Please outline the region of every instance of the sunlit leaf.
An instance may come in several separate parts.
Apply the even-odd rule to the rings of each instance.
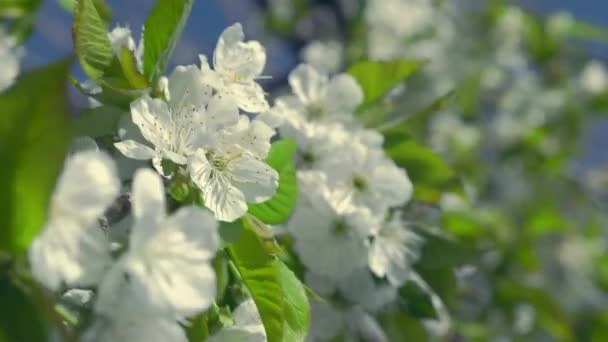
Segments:
[[[193,0],[158,0],[145,22],[144,29],[144,46],[143,67],[145,76],[154,84],[157,79],[164,73],[167,65],[183,29],[184,29],[193,4]]]
[[[297,185],[294,162],[293,158],[296,150],[296,146],[294,142],[290,140],[281,140],[273,143],[266,162],[279,173],[279,185],[276,192],[272,198],[265,202],[257,204],[248,204],[248,211],[263,222],[269,224],[278,224],[286,221],[295,207],[297,196]]]
[[[243,281],[250,293],[258,309],[270,342],[281,341],[289,342],[296,341],[304,341],[308,330],[310,310],[306,292],[303,286],[290,269],[277,258],[266,253],[265,249],[257,235],[245,220],[243,229],[240,238],[228,248],[230,256],[234,263]]]
[[[349,68],[348,73],[353,76],[362,87],[364,94],[364,100],[361,107],[368,105],[383,97],[389,91],[417,70],[422,64],[422,62],[406,60],[396,60],[394,61],[365,61],[355,64]]]
[[[2,111],[0,118],[0,159],[4,165],[0,168],[0,227],[0,246],[15,251],[24,251],[45,222],[48,201],[64,159],[70,139],[70,133],[66,95],[67,75],[71,60],[66,60],[33,71],[23,75],[14,86],[0,96],[0,107]]]

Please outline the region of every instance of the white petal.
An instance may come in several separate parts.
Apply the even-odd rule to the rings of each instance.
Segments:
[[[387,162],[379,164],[373,172],[373,191],[377,192],[378,201],[383,201],[389,206],[400,206],[406,203],[411,199],[413,192],[413,186],[407,175],[406,171],[398,167],[391,161],[387,161]]]
[[[219,246],[218,223],[209,212],[198,207],[190,206],[181,208],[167,219],[163,224],[163,228],[167,233],[173,237],[172,248],[175,246],[176,249],[189,250],[188,254],[200,260],[209,260],[213,258]]]
[[[199,68],[194,65],[177,66],[169,78],[168,85],[170,98],[169,105],[175,112],[180,112],[185,109],[190,107],[201,108],[208,102],[211,95],[211,90],[208,86],[204,84],[202,78],[203,76]]]
[[[132,188],[132,211],[135,221],[130,238],[131,246],[136,247],[145,241],[157,230],[160,223],[166,216],[165,211],[165,193],[161,178],[156,173],[149,169],[140,169],[135,173]]]
[[[332,113],[346,114],[350,114],[363,102],[363,92],[360,86],[352,76],[345,74],[341,74],[332,78],[327,86],[327,91],[324,102],[328,111]]]
[[[232,99],[216,95],[209,102],[204,119],[210,130],[215,130],[224,128],[228,126],[235,125],[239,119],[239,114],[237,104]]]
[[[153,149],[147,146],[137,142],[133,140],[126,140],[114,144],[115,147],[125,156],[129,158],[140,160],[148,160],[154,158],[157,154]]]
[[[274,194],[278,186],[278,173],[268,165],[259,160],[247,157],[242,157],[233,161],[228,164],[229,171],[234,180],[233,184],[243,193],[247,202],[252,203],[258,203],[263,202],[271,198]]]
[[[114,163],[107,154],[93,151],[78,152],[68,159],[59,180],[51,202],[51,218],[68,217],[81,219],[85,223],[90,223],[99,217],[118,195],[120,184]]]
[[[132,120],[139,128],[143,136],[156,147],[162,148],[166,140],[168,127],[171,127],[172,123],[170,112],[166,103],[159,99],[151,99],[148,95],[144,95],[131,104],[131,116]]]
[[[213,211],[214,215],[217,220],[232,222],[239,218],[246,213],[247,207],[243,193],[231,184],[226,176],[216,171],[208,161],[203,150],[199,150],[194,155],[189,162],[189,167],[192,179],[201,191],[203,200],[206,207]]]
[[[251,153],[255,158],[262,159],[266,159],[271,147],[270,139],[275,135],[276,131],[262,121],[258,120],[254,120],[250,124],[247,118],[243,116],[247,128],[241,131],[235,142],[243,148]]]
[[[269,105],[265,97],[264,91],[260,85],[253,81],[248,82],[232,83],[226,86],[223,91],[229,96],[231,96],[237,103],[240,108],[251,113],[260,113],[269,110]]]
[[[266,62],[266,55],[264,47],[258,41],[253,41],[243,42],[244,38],[242,27],[238,22],[225,30],[221,35],[214,53],[214,64],[216,71],[229,74],[235,74],[242,78],[248,79],[252,79],[261,74]]]
[[[129,251],[110,272],[100,288],[98,302],[96,308],[99,312],[110,313],[118,307],[125,306],[124,310],[128,310],[132,306],[140,307],[145,312],[183,317],[190,316],[206,309],[214,300],[216,292],[216,283],[214,270],[208,265],[220,245],[217,230],[217,223],[210,214],[197,207],[184,207],[160,224],[160,228],[153,232],[149,232],[146,243],[139,246],[131,246]]]
[[[63,283],[69,286],[94,286],[102,278],[107,268],[112,262],[109,242],[99,226],[83,226],[80,222],[73,220],[57,220],[50,223],[46,226],[41,234],[35,238],[29,250],[29,259],[33,275],[50,290],[57,291]]]
[[[322,94],[325,92],[328,80],[327,76],[321,74],[311,66],[306,64],[301,64],[289,74],[288,79],[291,87],[295,95],[305,104],[316,104],[322,100]]]

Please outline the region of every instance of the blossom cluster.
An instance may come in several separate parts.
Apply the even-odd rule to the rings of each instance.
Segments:
[[[218,225],[211,214],[196,207],[183,207],[168,217],[165,213],[165,192],[160,175],[146,168],[136,172],[131,190],[133,222],[127,241],[122,242],[112,241],[108,233],[102,229],[99,219],[119,195],[120,184],[113,161],[106,153],[94,151],[81,151],[69,157],[52,198],[47,223],[28,251],[33,274],[48,290],[57,291],[67,288],[97,288],[94,310],[97,320],[82,337],[87,341],[186,341],[185,334],[177,322],[209,307],[215,297],[216,279],[210,262],[219,246]]]
[[[306,269],[306,283],[325,298],[344,299],[348,305],[342,307],[331,304],[313,303],[310,340],[327,340],[341,333],[363,335],[368,332],[359,331],[356,322],[367,321],[378,329],[370,313],[374,313],[395,300],[397,289],[409,279],[412,263],[416,260],[418,247],[421,240],[408,226],[400,210],[411,199],[413,188],[405,170],[398,167],[384,152],[382,135],[371,129],[367,129],[357,121],[355,112],[363,100],[363,91],[354,78],[347,74],[328,75],[307,64],[301,64],[292,71],[288,78],[293,93],[278,97],[269,112],[259,117],[277,128],[282,136],[294,139],[298,147],[297,160],[299,195],[297,208],[284,229],[293,237],[295,252]]]
[[[253,114],[268,110],[264,92],[256,80],[261,74],[266,60],[264,49],[257,41],[245,41],[240,24],[234,24],[221,34],[213,58],[213,69],[202,55],[200,65],[178,66],[169,77],[162,77],[159,82],[159,96],[153,96],[152,88],[130,104],[130,119],[140,134],[118,135],[122,139],[113,146],[128,158],[152,162],[154,171],[144,165],[132,174],[130,187],[122,188],[115,162],[90,139],[80,139],[75,153],[67,159],[51,200],[47,223],[28,251],[33,275],[50,291],[62,293],[67,298],[78,297],[78,292],[94,289],[94,321],[81,336],[84,341],[187,341],[183,326],[188,319],[210,308],[216,297],[216,274],[211,264],[219,247],[218,221],[234,221],[247,213],[247,203],[260,203],[274,196],[278,183],[278,173],[264,162],[276,131],[261,120],[251,119],[240,110]],[[212,336],[211,340],[240,339],[263,342],[267,337],[253,300],[247,299],[237,307],[233,315],[233,324]],[[189,176],[207,210],[196,206],[183,206],[166,216],[166,191],[163,182],[177,174]],[[117,55],[125,48],[134,53],[141,69],[141,49],[137,47],[128,28],[117,27],[108,36]],[[108,229],[105,217],[121,193],[130,198],[130,216]],[[92,94],[101,92],[102,88],[91,82],[88,87]]]

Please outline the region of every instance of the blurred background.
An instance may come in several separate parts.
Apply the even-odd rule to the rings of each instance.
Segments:
[[[269,51],[268,60],[273,61],[267,64],[266,74],[281,78],[298,62],[296,49],[302,47],[280,38],[264,29],[263,6],[279,7],[282,1],[227,0],[196,1],[189,21],[173,57],[173,65],[198,62],[198,53],[209,54],[215,46],[217,38],[224,28],[235,22],[243,23],[248,36],[262,41]],[[71,15],[64,10],[57,1],[45,0],[38,14],[34,33],[25,46],[26,54],[23,63],[26,68],[47,63],[72,52],[71,32]],[[599,0],[517,0],[511,2],[540,15],[560,11],[568,11],[576,18],[590,23],[608,25],[608,2]],[[106,2],[113,8],[113,21],[117,24],[130,26],[137,36],[148,12],[155,3],[150,0],[110,0]],[[359,0],[323,0],[318,2],[328,13],[318,15],[329,21],[336,21],[330,9],[338,3],[357,3]],[[586,42],[586,47],[593,56],[604,60],[608,59],[608,44]]]
[[[487,151],[494,132],[488,129],[486,122],[497,118],[494,112],[471,118],[462,113],[463,125],[474,123],[489,132],[481,141],[479,149],[462,159],[458,174],[474,179],[477,175],[483,202],[470,213],[449,217],[461,219],[476,215],[471,221],[480,223],[479,236],[463,234],[463,240],[470,238],[485,254],[478,258],[489,270],[485,278],[480,275],[468,276],[465,268],[459,270],[459,294],[463,299],[459,310],[464,321],[480,321],[493,332],[503,325],[529,333],[530,317],[538,317],[539,324],[554,336],[568,336],[560,326],[566,326],[554,302],[566,307],[578,336],[586,336],[587,321],[601,322],[602,333],[597,341],[608,341],[608,314],[605,309],[608,298],[608,260],[604,251],[608,250],[608,226],[603,222],[587,230],[589,213],[607,214],[608,151],[605,147],[608,134],[608,120],[603,116],[590,116],[592,110],[582,106],[576,121],[571,120],[568,103],[547,109],[535,107],[541,96],[554,94],[554,90],[569,89],[575,77],[561,79],[553,90],[553,64],[532,64],[524,73],[538,75],[537,83],[548,82],[547,89],[538,90],[539,98],[526,99],[528,87],[523,72],[515,71],[508,86],[513,86],[513,97],[509,91],[502,102],[492,90],[487,92],[489,101],[497,101],[497,107],[521,121],[520,109],[530,107],[530,116],[534,116],[537,109],[546,114],[563,111],[557,128],[549,120],[545,127],[534,127],[529,135],[491,155]],[[199,54],[211,55],[219,35],[231,23],[242,22],[247,38],[261,41],[267,50],[268,60],[264,74],[272,77],[261,82],[267,91],[274,94],[284,86],[288,74],[300,61],[301,49],[311,40],[335,37],[353,31],[345,18],[363,1],[357,0],[257,0],[200,0],[195,2],[191,17],[175,51],[169,70],[175,65],[197,63]],[[71,15],[54,0],[46,0],[37,15],[34,33],[25,45],[24,70],[50,62],[72,52],[71,32]],[[542,17],[565,11],[582,22],[608,27],[608,0],[515,0],[510,2]],[[154,0],[108,0],[113,12],[113,25],[128,25],[137,37]],[[291,3],[316,3],[310,15],[290,23],[295,29],[287,34],[269,18],[269,13],[279,16],[292,10]],[[565,45],[582,49],[588,59],[608,64],[608,43],[570,38]],[[582,178],[591,183],[590,195],[604,195],[591,205],[585,196],[575,208],[576,198],[567,198],[571,194],[579,195],[579,186]],[[563,153],[545,153],[538,139],[564,145]],[[602,243],[596,256],[584,257],[595,242]],[[569,66],[569,59],[557,54],[552,62]],[[472,0],[458,2],[464,6],[472,6],[491,1]],[[472,324],[459,327],[469,335],[476,335],[471,329],[480,328]],[[532,333],[529,341],[551,341],[560,339],[544,339]],[[84,80],[84,74],[75,65],[73,73],[80,80]],[[595,178],[589,177],[588,170],[604,168]],[[492,305],[479,309],[488,303],[491,291],[497,292]],[[572,70],[578,70],[579,55],[575,54]],[[518,80],[523,84],[523,95],[518,93]],[[493,310],[496,305],[505,308],[505,313]],[[563,97],[566,102],[578,99],[576,92],[572,98]],[[587,314],[581,307],[597,307]],[[458,159],[455,153],[446,153],[448,158]],[[449,134],[454,129],[450,120],[447,128]],[[598,280],[599,287],[593,286],[590,280]],[[495,241],[482,234],[489,231]],[[519,97],[530,103],[518,104]],[[518,287],[526,281],[528,288]],[[574,142],[566,141],[571,134]],[[554,180],[556,175],[567,177]],[[482,102],[477,109],[485,109]],[[579,178],[572,182],[571,175]],[[554,298],[550,302],[547,292]],[[504,42],[498,39],[497,47]]]

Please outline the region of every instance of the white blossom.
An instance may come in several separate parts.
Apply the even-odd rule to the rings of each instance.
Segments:
[[[378,233],[374,235],[369,252],[369,265],[372,272],[377,276],[381,278],[386,277],[391,284],[397,287],[402,285],[408,278],[411,271],[412,265],[418,258],[418,249],[422,239],[409,229],[398,213],[395,213],[391,219],[384,223]]]
[[[329,181],[334,183],[336,188],[344,192],[345,196],[351,197],[354,204],[364,206],[376,212],[382,212],[388,208],[402,205],[409,201],[413,192],[413,186],[404,169],[398,167],[392,160],[387,157],[381,148],[371,148],[351,137],[348,143],[343,144],[341,149],[334,152],[335,154],[324,167]]]
[[[155,167],[159,173],[164,174],[161,164],[162,159],[167,159],[179,165],[186,165],[189,157],[197,150],[209,142],[220,129],[238,122],[238,110],[235,104],[228,99],[210,95],[210,91],[200,80],[200,72],[195,66],[177,67],[168,80],[168,102],[145,95],[131,104],[131,119],[139,128],[143,136],[154,148],[133,140],[126,140],[115,144],[116,148],[129,158],[144,160],[152,159]]]
[[[213,71],[204,55],[200,56],[203,80],[224,96],[234,99],[240,108],[251,113],[259,113],[268,110],[269,106],[263,90],[256,80],[261,77],[266,61],[266,53],[264,47],[257,41],[244,41],[244,34],[241,24],[237,23],[224,30],[219,39],[213,57]]]
[[[29,251],[29,258],[33,274],[39,281],[51,290],[58,290],[62,284],[73,285],[94,285],[99,281],[111,262],[109,243],[97,221],[118,194],[120,185],[112,160],[105,154],[92,151],[78,152],[67,160],[51,199],[47,222],[38,236],[34,240]]]
[[[369,247],[369,236],[379,228],[379,219],[367,208],[353,206],[349,199],[342,197],[340,193],[331,191],[327,186],[327,181],[324,174],[316,171],[299,172],[298,177],[300,190],[299,203],[288,225],[288,230],[294,235],[295,243],[294,248],[304,265],[313,272],[331,279],[341,279],[357,269],[367,265],[367,259],[366,252]]]
[[[132,210],[134,221],[129,240],[128,249],[110,269],[99,286],[98,299],[95,308],[98,313],[107,317],[112,317],[128,311],[135,306],[144,312],[164,314],[168,317],[188,317],[205,309],[214,301],[216,289],[215,273],[210,263],[219,245],[216,222],[211,215],[196,207],[182,207],[170,216],[165,215],[165,194],[160,177],[149,169],[141,169],[135,174],[132,192]]]
[[[285,118],[291,125],[297,125],[297,120],[329,122],[332,121],[353,122],[353,111],[363,102],[363,92],[361,88],[354,78],[347,74],[339,74],[330,78],[326,75],[322,74],[313,67],[307,64],[301,64],[289,74],[288,81],[295,96],[288,96],[282,98],[289,106],[296,110],[298,116],[290,116]]]
[[[332,40],[327,42],[319,41],[314,41],[310,43],[302,50],[301,55],[304,62],[311,65],[321,71],[329,74],[337,72],[342,65],[343,55],[344,53],[342,44],[338,41]]]
[[[123,48],[125,48],[133,53],[135,57],[136,66],[139,72],[143,72],[143,66],[142,62],[143,54],[143,35],[141,40],[137,46],[132,36],[132,33],[129,27],[124,27],[118,26],[108,33],[108,37],[110,41],[112,49],[114,53],[119,59],[122,58],[122,52]]]
[[[584,90],[593,95],[595,95],[607,90],[608,88],[608,72],[603,64],[597,60],[593,60],[586,65],[583,70],[580,76],[580,83],[583,89]]]
[[[270,147],[270,139],[274,134],[274,130],[261,121],[255,120],[251,122],[243,115],[238,124],[226,130],[212,143],[197,151],[193,156],[188,165],[193,181],[200,188],[205,206],[214,212],[216,219],[224,221],[234,221],[243,215],[247,210],[247,203],[259,203],[270,199],[274,194],[278,186],[278,173],[262,160],[268,155]]]

